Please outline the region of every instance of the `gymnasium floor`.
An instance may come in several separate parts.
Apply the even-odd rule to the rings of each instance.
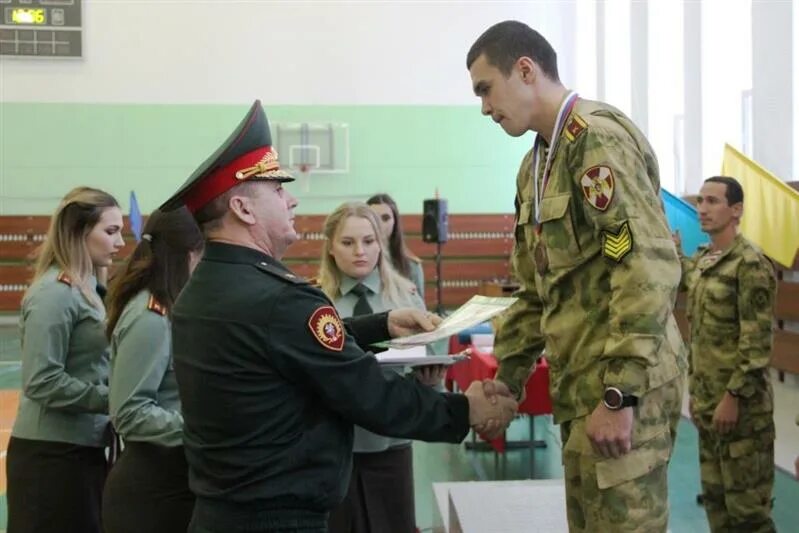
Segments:
[[[466,451],[462,445],[414,443],[417,523],[424,530],[430,531],[441,523],[435,504],[432,488],[432,482],[503,479],[524,479],[530,471],[530,453],[522,450],[509,451],[503,459],[490,452]],[[682,420],[678,440],[670,468],[671,531],[675,533],[700,533],[708,531],[703,510],[694,502],[699,485],[699,472],[697,456],[697,434],[690,421]],[[20,383],[20,350],[16,326],[0,326],[0,531],[4,531],[6,523],[5,489],[5,456],[10,430],[17,407]],[[777,462],[787,467],[793,456],[799,453],[799,442],[793,429],[787,427],[799,409],[797,386],[774,384],[778,401],[775,415],[778,425]],[[778,468],[776,473],[774,518],[779,532],[799,531],[799,483],[789,474]],[[538,417],[535,421],[535,437],[548,443],[547,449],[536,449],[533,468],[534,477],[542,479],[563,477],[562,468],[560,464],[559,433],[549,417]],[[513,439],[527,438],[530,429],[527,421],[519,419],[510,427],[509,437]]]

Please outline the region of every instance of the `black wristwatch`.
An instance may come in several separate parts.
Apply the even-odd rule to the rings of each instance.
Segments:
[[[623,393],[621,390],[615,387],[607,387],[604,392],[603,397],[603,403],[607,409],[615,411],[628,407],[633,407],[638,405],[638,398],[635,396]]]

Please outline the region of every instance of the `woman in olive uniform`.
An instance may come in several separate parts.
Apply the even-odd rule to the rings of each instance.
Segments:
[[[406,307],[424,308],[424,304],[413,284],[395,271],[383,249],[384,245],[377,216],[367,205],[359,202],[344,203],[327,218],[323,231],[325,239],[319,280],[323,291],[333,301],[341,317],[348,317]],[[365,533],[379,531],[385,533],[408,533],[415,530],[415,518],[412,449],[410,440],[385,437],[356,426],[354,431],[353,466],[349,489],[344,500],[330,515],[330,533]],[[416,375],[419,380],[431,386],[438,384],[443,377],[440,367],[426,367]],[[384,372],[404,373],[404,367],[384,367]]]
[[[389,194],[381,193],[368,198],[367,203],[378,216],[381,226],[381,231],[386,241],[392,264],[397,272],[413,282],[422,301],[424,302],[424,286],[425,282],[421,259],[414,254],[406,245],[397,204]]]
[[[98,288],[96,271],[109,266],[114,256],[124,244],[121,234],[123,217],[115,199],[103,191],[82,187],[71,191],[64,197],[52,218],[46,238],[38,252],[34,278],[23,299],[21,314],[22,383],[19,408],[10,439],[7,458],[8,533],[34,533],[59,532],[101,533],[101,499],[107,468],[104,448],[110,441],[108,418],[108,345],[104,332],[105,310]]]
[[[112,283],[109,290],[107,334],[111,342],[110,414],[114,427],[124,441],[124,450],[107,479],[103,500],[103,520],[105,533],[141,532],[158,533],[186,532],[194,506],[194,497],[188,487],[188,469],[182,444],[183,422],[172,360],[169,312],[200,256],[204,240],[190,213],[184,208],[167,213],[156,211],[148,218],[141,241]]]

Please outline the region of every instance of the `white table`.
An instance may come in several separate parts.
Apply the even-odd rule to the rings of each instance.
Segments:
[[[536,480],[434,483],[433,487],[437,504],[446,533],[568,533],[568,528],[566,516],[564,483],[562,479],[555,480]]]

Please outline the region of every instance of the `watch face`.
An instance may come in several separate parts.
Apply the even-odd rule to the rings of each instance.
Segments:
[[[604,395],[604,401],[607,407],[611,409],[620,409],[623,399],[621,392],[617,388],[610,387],[605,390]]]

